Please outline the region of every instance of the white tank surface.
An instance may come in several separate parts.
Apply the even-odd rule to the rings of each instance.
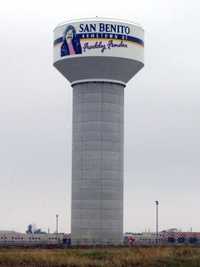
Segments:
[[[73,89],[73,132],[72,155],[72,213],[71,230],[72,244],[76,245],[81,244],[97,244],[101,245],[108,244],[121,244],[123,240],[123,160],[124,138],[124,88],[126,84],[144,65],[144,32],[142,28],[134,23],[110,19],[91,19],[70,21],[57,26],[54,31],[54,65],[72,85]]]

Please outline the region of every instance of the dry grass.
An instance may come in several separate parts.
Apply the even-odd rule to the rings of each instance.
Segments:
[[[200,267],[200,248],[186,247],[145,247],[141,248],[137,247],[135,248],[118,248],[84,249],[54,249],[50,250],[44,249],[0,249],[0,267],[73,267],[144,267]]]

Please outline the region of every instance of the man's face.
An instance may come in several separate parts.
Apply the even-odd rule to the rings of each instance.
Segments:
[[[72,40],[73,38],[73,31],[71,30],[69,30],[66,35],[66,41]]]

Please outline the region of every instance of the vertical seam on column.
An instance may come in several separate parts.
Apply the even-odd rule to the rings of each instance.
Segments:
[[[101,131],[101,146],[100,144],[101,150],[101,159],[100,163],[101,162],[100,168],[101,172],[100,174],[101,180],[101,189],[100,198],[101,196],[100,206],[101,216],[100,214],[101,220],[101,228],[100,226],[101,230],[100,231],[101,235],[101,239],[103,238],[102,229],[102,174],[103,164],[102,160],[103,162],[103,157],[102,153],[103,149],[102,142],[103,144],[102,139],[102,130],[103,120],[102,116],[103,108],[103,84],[99,84],[100,86],[101,99],[100,97],[101,105],[101,110],[100,114],[101,114],[100,122],[101,128],[100,127]],[[101,241],[102,243],[102,240]]]
[[[73,160],[74,154],[74,142],[75,142],[73,134],[75,133],[73,133],[74,131],[74,126],[75,128],[74,123],[74,90],[72,90],[72,150],[71,155],[72,159],[71,166],[72,170],[71,171],[71,235],[72,233],[73,217],[74,215],[72,214],[73,206],[73,179],[74,167],[73,163],[74,164]]]
[[[81,137],[81,149],[80,153],[81,157],[81,176],[80,191],[80,196],[82,196],[82,190],[83,174],[83,155],[84,157],[83,152],[83,147],[82,149],[83,144],[82,139],[82,135]],[[80,92],[81,94],[81,90],[82,89],[78,88],[78,104],[77,106],[78,110],[78,114],[80,111],[80,107],[82,103],[80,102],[81,98]],[[80,206],[80,227],[82,224],[81,225],[82,219],[82,217],[81,212],[82,212],[81,208],[81,204]],[[82,231],[83,230],[79,229],[80,233],[80,239],[81,243],[83,242],[82,239]],[[81,121],[79,121],[79,124],[81,128]],[[79,201],[81,201],[80,198],[79,196]],[[80,117],[79,118],[80,120]],[[80,135],[80,132],[79,133]]]
[[[122,177],[122,205],[121,210],[122,208],[122,218],[123,216],[122,225],[122,234],[124,230],[124,96],[125,92],[124,87],[122,93],[123,93],[122,98],[123,102],[121,107],[122,109],[122,123],[121,121],[122,125],[122,149],[121,147],[122,151],[121,150],[122,157],[122,175],[121,173]],[[120,242],[123,242],[123,234],[122,237],[122,241]]]

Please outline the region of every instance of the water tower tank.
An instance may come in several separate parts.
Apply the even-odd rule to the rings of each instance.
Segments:
[[[89,19],[69,21],[57,26],[54,31],[54,65],[71,84],[73,91],[73,129],[72,152],[72,201],[71,224],[72,245],[113,244],[121,244],[123,240],[123,165],[124,133],[124,89],[127,83],[144,65],[144,32],[142,28],[134,23],[111,19],[96,19]]]

